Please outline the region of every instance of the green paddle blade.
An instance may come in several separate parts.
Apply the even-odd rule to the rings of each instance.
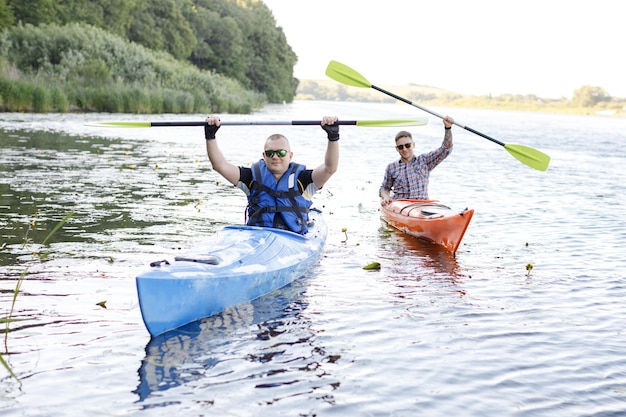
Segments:
[[[326,75],[332,79],[341,83],[352,86],[369,88],[373,86],[368,80],[355,70],[343,64],[336,61],[330,61],[326,70]]]
[[[422,126],[428,123],[428,118],[419,118],[421,119],[403,120],[399,119],[395,120],[364,120],[356,121],[356,126],[369,127],[392,127],[415,126]]]
[[[535,169],[542,171],[546,170],[550,161],[550,157],[546,154],[536,149],[521,145],[513,144],[505,144],[504,147],[510,154],[523,163]]]
[[[147,121],[124,121],[120,122],[114,121],[103,121],[101,122],[86,123],[86,126],[97,127],[112,127],[135,128],[147,128],[151,127],[151,122]]]

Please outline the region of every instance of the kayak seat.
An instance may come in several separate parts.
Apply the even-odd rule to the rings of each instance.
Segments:
[[[406,216],[411,216],[411,213],[415,210],[419,210],[420,215],[429,216],[433,216],[438,215],[443,216],[443,214],[439,212],[425,209],[422,209],[418,206],[408,206],[404,208],[398,213],[405,215]]]
[[[449,210],[450,208],[447,206],[439,203],[427,201],[422,202],[416,202],[405,206],[400,209],[399,214],[403,214],[409,216],[412,211],[416,209],[420,209],[421,214],[429,216],[429,215],[440,214],[440,213],[426,210],[421,207],[427,206],[441,208]]]

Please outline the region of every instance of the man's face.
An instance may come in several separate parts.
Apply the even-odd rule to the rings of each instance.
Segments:
[[[400,155],[403,160],[408,160],[412,159],[414,151],[413,152],[414,147],[414,143],[411,138],[407,136],[404,136],[397,139],[396,144],[396,149]]]
[[[290,149],[288,142],[283,138],[276,138],[274,139],[268,139],[265,144],[263,155],[264,160],[269,170],[279,179],[287,170],[290,162],[291,162],[293,154]],[[285,151],[284,156],[280,156],[281,151]],[[268,150],[270,154],[274,155],[268,157]]]

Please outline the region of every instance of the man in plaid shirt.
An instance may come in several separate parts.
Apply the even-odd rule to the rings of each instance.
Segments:
[[[425,200],[429,199],[428,194],[429,173],[452,152],[453,145],[451,127],[454,121],[447,115],[443,120],[444,128],[444,137],[441,147],[433,151],[416,156],[414,154],[414,144],[411,133],[401,130],[395,137],[396,148],[401,157],[387,166],[382,184],[379,191],[382,205],[386,205],[393,199],[414,199]]]

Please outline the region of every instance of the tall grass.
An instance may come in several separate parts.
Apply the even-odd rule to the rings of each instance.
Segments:
[[[13,314],[18,296],[20,292],[23,281],[28,273],[29,267],[27,266],[25,270],[20,275],[17,281],[16,286],[13,292],[13,296],[10,310],[5,318],[0,318],[0,323],[5,323],[5,336],[4,340],[5,350],[8,354],[8,335],[10,331],[10,324],[17,321],[29,320],[24,318],[20,319],[13,318]],[[64,217],[53,229],[46,237],[41,244],[45,245],[50,238],[74,215],[75,211],[72,211]],[[19,381],[19,379],[5,360],[1,354],[0,356],[0,363],[10,374],[13,378]],[[28,234],[32,228],[32,224],[29,224],[29,228],[27,230],[22,248],[24,248],[28,242]]]

